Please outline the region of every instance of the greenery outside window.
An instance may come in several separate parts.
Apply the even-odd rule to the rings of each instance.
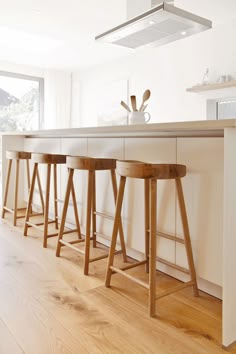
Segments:
[[[25,75],[0,71],[0,131],[14,131],[37,130],[43,128],[43,113],[44,91],[44,80],[41,78]]]

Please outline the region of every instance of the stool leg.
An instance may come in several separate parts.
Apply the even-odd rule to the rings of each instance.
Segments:
[[[94,170],[93,175],[93,183],[92,200],[92,225],[93,243],[93,247],[96,248],[96,213],[95,215],[96,209],[96,173]]]
[[[50,198],[50,188],[51,170],[51,164],[48,164],[47,167],[47,175],[46,186],[45,203],[44,221],[44,228],[43,243],[43,247],[46,248],[47,246],[48,225],[49,204]]]
[[[149,186],[149,180],[147,179],[144,180],[145,198],[145,258],[147,262],[145,266],[146,273],[149,273],[149,234],[150,228],[149,221],[150,221],[149,217],[150,213],[150,209]]]
[[[61,245],[60,241],[63,237],[63,235],[65,224],[66,216],[69,202],[70,192],[72,187],[74,170],[72,169],[68,169],[69,171],[67,185],[63,208],[61,220],[58,237],[57,247],[56,252],[56,256],[59,257],[60,255]]]
[[[151,205],[150,226],[150,251],[149,256],[150,254],[149,261],[149,315],[152,317],[156,316],[155,315],[155,311],[156,289],[156,209],[157,199],[156,201],[157,193],[157,182],[154,178],[150,180],[151,188]]]
[[[42,208],[42,212],[44,215],[44,202],[42,188],[41,184],[40,177],[38,169],[37,168],[37,173],[36,177],[37,175],[37,180],[39,191],[41,203]]]
[[[116,208],[114,221],[113,228],[111,243],[109,254],[107,269],[106,276],[105,285],[106,287],[110,287],[111,278],[112,274],[112,271],[110,267],[113,265],[117,238],[119,226],[121,223],[121,212],[124,194],[125,185],[126,181],[126,177],[121,176],[118,194],[116,202]]]
[[[31,184],[29,194],[27,206],[25,219],[24,228],[24,236],[27,236],[27,232],[28,228],[27,222],[29,221],[29,217],[32,204],[34,188],[35,186],[35,182],[38,169],[38,165],[36,162],[34,165],[33,171]]]
[[[71,190],[73,205],[75,220],[78,234],[78,238],[81,239],[82,239],[80,225],[78,213],[77,203],[76,200],[76,196],[74,187],[73,178],[72,180],[72,185]]]
[[[20,160],[17,159],[16,162],[16,169],[15,182],[14,199],[14,204],[13,221],[13,225],[16,226],[17,216],[17,210],[18,194],[19,177],[19,166]]]
[[[88,171],[88,180],[87,199],[87,204],[86,223],[86,227],[85,246],[85,250],[84,269],[84,274],[87,275],[88,275],[89,268],[89,264],[90,244],[90,238],[91,222],[92,202],[93,197],[92,196],[93,186],[94,176],[94,172],[92,171]]]
[[[120,241],[123,257],[123,261],[126,262],[127,262],[126,249],[124,238],[124,235],[122,221],[121,221],[119,225],[119,233]],[[116,205],[117,195],[117,184],[116,175],[114,170],[111,170],[111,177],[113,190],[113,194],[115,203]]]
[[[5,186],[4,199],[2,211],[2,218],[6,217],[5,216],[6,209],[5,211],[4,207],[6,206],[7,202],[8,193],[9,187],[10,178],[12,165],[12,160],[10,160],[12,159],[8,160],[8,166],[6,182]]]
[[[175,180],[180,211],[182,224],[184,233],[184,238],[187,256],[190,273],[191,279],[193,283],[193,290],[194,296],[199,296],[199,294],[197,284],[195,268],[194,263],[190,236],[188,223],[186,210],[183,192],[182,183],[180,178],[176,178]]]
[[[26,169],[27,181],[28,193],[29,195],[30,185],[30,172],[29,161],[28,159],[24,161],[26,161]],[[31,206],[30,213],[31,215],[32,213],[32,208]]]
[[[30,188],[30,172],[29,161],[27,158],[26,162],[26,166],[27,180],[28,192]]]
[[[57,189],[57,165],[55,164],[53,165],[54,169],[53,168],[54,176],[54,206],[55,222],[55,228],[58,229],[58,206]]]

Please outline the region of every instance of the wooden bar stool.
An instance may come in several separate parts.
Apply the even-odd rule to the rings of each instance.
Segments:
[[[8,165],[6,181],[4,194],[4,198],[2,210],[2,218],[4,218],[7,211],[13,214],[13,225],[16,226],[17,219],[26,217],[23,215],[18,215],[17,211],[22,210],[18,206],[18,197],[19,181],[20,161],[26,161],[26,170],[28,189],[29,191],[30,185],[30,176],[29,161],[31,158],[31,152],[19,151],[6,151],[6,157],[8,160]],[[8,194],[12,167],[12,161],[16,161],[15,177],[14,190],[14,204],[13,209],[8,208],[7,205]],[[42,207],[43,209],[43,201],[41,185],[39,176],[37,173],[37,179],[39,191],[41,199]]]
[[[48,224],[55,223],[55,228],[58,229],[58,216],[57,183],[57,164],[66,164],[66,156],[62,155],[55,154],[33,153],[31,155],[31,159],[34,164],[31,182],[28,202],[25,219],[24,230],[24,236],[27,236],[28,227],[33,227],[43,232],[43,247],[46,248],[47,246],[47,239],[54,236],[58,236],[58,233],[48,234]],[[32,205],[33,195],[35,190],[35,186],[36,176],[39,174],[38,169],[39,164],[47,164],[46,187],[44,209],[43,214],[44,220],[43,222],[35,223],[30,222],[30,212]],[[52,165],[53,167],[54,177],[53,181],[54,195],[54,220],[49,220],[49,208],[50,192],[51,170]],[[43,225],[43,229],[39,227]]]
[[[106,287],[110,287],[112,273],[118,273],[146,288],[149,290],[149,313],[151,317],[155,317],[155,300],[163,297],[188,286],[192,286],[194,295],[198,297],[198,289],[192,251],[188,223],[181,180],[186,174],[186,166],[174,164],[152,164],[135,161],[117,161],[117,173],[121,176],[117,200],[114,224],[113,229],[111,246],[109,255],[106,279],[105,283]],[[144,180],[145,196],[145,260],[140,262],[133,263],[130,265],[118,268],[113,265],[118,228],[121,222],[121,212],[125,187],[127,177],[142,179]],[[189,270],[183,269],[174,264],[168,262],[168,265],[190,274],[190,281],[177,286],[156,296],[156,260],[161,261],[163,260],[156,257],[156,236],[158,235],[179,242],[185,245],[187,255]],[[180,211],[184,234],[184,239],[161,233],[157,233],[156,227],[157,183],[158,180],[169,180],[171,179],[175,180]],[[146,272],[149,272],[149,284],[148,284],[125,272],[127,270],[146,263]],[[163,263],[167,264],[164,259]]]
[[[107,254],[93,258],[90,258],[90,240],[93,240],[93,247],[96,247],[96,238],[97,234],[96,227],[96,216],[104,217],[112,220],[115,218],[110,215],[96,211],[96,171],[100,171],[105,170],[110,171],[114,199],[116,202],[117,192],[117,187],[115,171],[116,159],[83,157],[71,156],[67,156],[67,160],[66,160],[69,173],[63,209],[56,253],[56,256],[60,256],[60,251],[62,246],[68,246],[76,251],[85,255],[84,264],[84,274],[88,276],[89,268],[89,263],[103,259],[109,256]],[[65,233],[64,229],[70,194],[70,193],[74,194],[74,188],[73,177],[75,168],[77,170],[84,170],[88,171],[87,197],[86,218],[86,231],[85,238],[81,238],[73,241],[67,241],[63,240],[63,236]],[[121,251],[117,251],[116,253],[123,253],[124,263],[126,260],[126,253],[122,222],[119,226],[119,231],[121,247]],[[84,251],[73,245],[76,243],[80,243],[85,241],[85,251]],[[75,212],[77,221],[78,219],[78,213],[76,208]],[[92,237],[91,234],[91,217],[92,219]],[[77,232],[81,232],[79,228]]]

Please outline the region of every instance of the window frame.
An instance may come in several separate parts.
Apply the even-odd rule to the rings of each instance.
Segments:
[[[15,73],[6,71],[1,71],[0,69],[0,76],[22,79],[32,81],[37,81],[39,84],[39,130],[43,129],[44,121],[44,78],[40,77],[23,74],[19,73]]]

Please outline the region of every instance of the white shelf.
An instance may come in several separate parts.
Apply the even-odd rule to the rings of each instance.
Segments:
[[[236,80],[231,80],[226,82],[220,83],[216,83],[201,85],[197,85],[190,88],[187,88],[186,91],[189,92],[198,93],[196,92],[208,91],[221,89],[233,87],[236,87]]]

